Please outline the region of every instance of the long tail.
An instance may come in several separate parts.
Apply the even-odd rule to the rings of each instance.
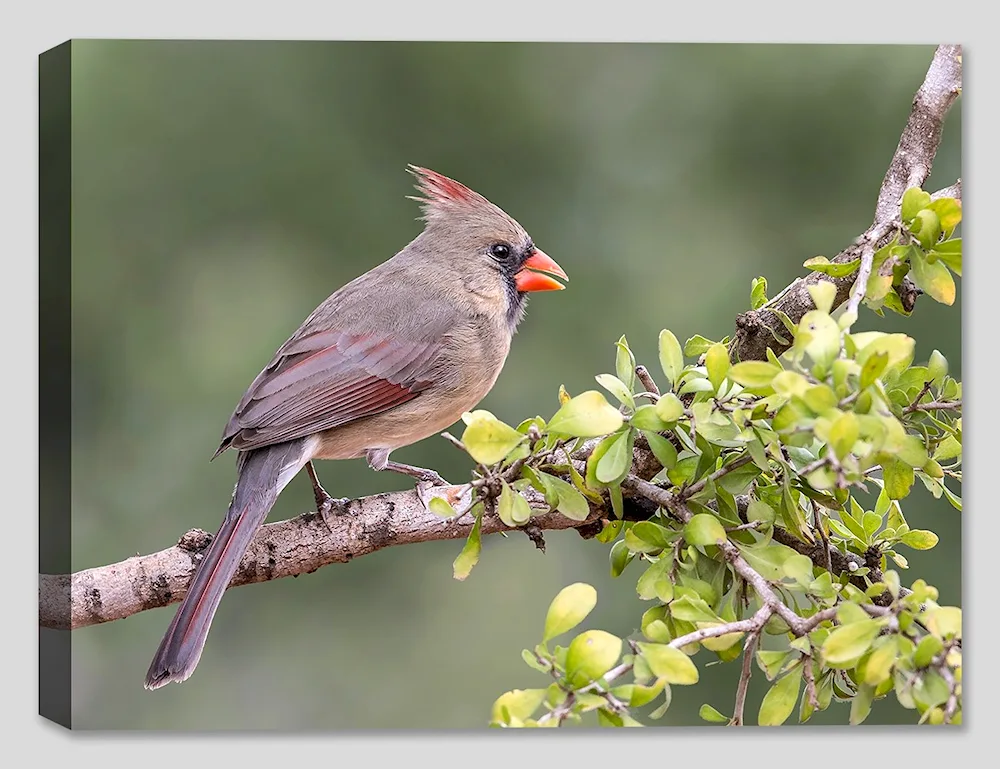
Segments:
[[[227,515],[199,565],[188,591],[161,642],[146,676],[145,688],[153,690],[172,682],[183,682],[193,673],[201,656],[215,612],[244,554],[282,489],[309,459],[306,438],[244,452],[239,455],[237,484]]]

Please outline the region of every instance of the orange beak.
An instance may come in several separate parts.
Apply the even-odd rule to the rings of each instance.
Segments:
[[[515,275],[516,287],[519,292],[529,292],[561,290],[566,287],[549,275],[553,275],[568,281],[568,276],[558,264],[542,251],[536,248],[530,257],[524,262],[522,267]]]

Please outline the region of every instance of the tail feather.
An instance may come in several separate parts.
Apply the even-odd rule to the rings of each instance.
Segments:
[[[198,567],[189,589],[162,640],[147,673],[145,689],[155,689],[172,682],[182,682],[192,674],[200,659],[216,610],[246,551],[281,491],[310,458],[306,440],[297,440],[240,453],[238,464],[238,481],[228,513]]]

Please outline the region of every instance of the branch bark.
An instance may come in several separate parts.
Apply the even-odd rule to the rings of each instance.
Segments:
[[[859,272],[836,279],[817,272],[796,280],[761,308],[743,313],[736,318],[736,330],[729,349],[733,360],[765,360],[768,347],[778,356],[789,348],[788,333],[776,311],[784,312],[795,324],[814,306],[807,287],[822,280],[831,281],[836,287],[834,308],[850,301],[850,309],[856,310],[865,288],[875,252],[889,241],[899,226],[900,206],[903,193],[910,187],[921,187],[929,176],[941,138],[944,121],[948,111],[961,92],[962,84],[961,45],[942,45],[937,48],[924,80],[915,96],[909,117],[880,188],[876,203],[874,220],[869,228],[831,261],[841,263],[860,259]],[[932,197],[961,197],[961,179],[952,186],[934,193]],[[857,284],[859,293],[852,296],[852,288]]]

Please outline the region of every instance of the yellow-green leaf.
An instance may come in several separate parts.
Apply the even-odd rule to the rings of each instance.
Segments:
[[[880,631],[880,625],[873,619],[867,619],[840,626],[834,629],[826,639],[822,646],[823,658],[830,667],[836,667],[840,668],[849,667],[866,652],[874,639]]]
[[[856,259],[846,262],[831,262],[826,256],[818,256],[805,260],[803,266],[811,270],[825,274],[834,277],[844,277],[852,273],[857,270],[860,264],[860,259]],[[818,309],[825,309],[821,307],[817,304]],[[827,307],[826,311],[830,311]]]
[[[467,425],[461,440],[475,461],[487,465],[495,464],[504,458],[527,437],[498,419],[490,412],[483,410],[464,413],[463,418]]]
[[[771,385],[775,377],[783,371],[780,366],[763,361],[743,361],[732,366],[728,373],[729,378],[745,387],[760,388]]]
[[[762,726],[779,726],[785,722],[791,714],[798,699],[802,674],[801,665],[799,665],[776,682],[768,691],[763,698],[758,715],[758,724]]]
[[[443,518],[451,518],[457,515],[457,512],[449,502],[442,497],[432,496],[427,506],[431,512]]]
[[[933,531],[914,529],[902,535],[901,540],[902,543],[916,550],[929,550],[936,546],[939,538]]]
[[[638,647],[649,668],[656,677],[664,679],[668,684],[687,685],[695,684],[699,679],[699,674],[697,668],[691,660],[684,652],[669,646],[661,644],[638,642]]]
[[[598,481],[609,484],[620,481],[629,471],[632,461],[633,440],[634,432],[626,430],[610,445],[597,464],[595,472]]]
[[[597,593],[594,587],[585,583],[574,583],[562,589],[553,600],[550,605],[546,616],[543,640],[546,642],[574,628],[587,617],[596,605],[597,599]]]
[[[885,493],[890,500],[897,500],[905,498],[909,493],[914,481],[914,469],[907,464],[893,457],[887,457],[881,462]]]
[[[671,470],[675,465],[677,461],[677,450],[671,442],[665,438],[653,432],[649,432],[644,430],[643,434],[647,441],[653,454],[666,470]]]
[[[725,529],[716,516],[706,513],[701,513],[693,516],[684,526],[684,538],[691,545],[716,545],[718,541],[726,541],[727,537]]]
[[[699,717],[703,720],[710,723],[728,723],[730,719],[713,707],[707,704],[703,704],[699,710]]]
[[[941,227],[945,233],[949,233],[953,231],[961,221],[962,217],[962,210],[961,201],[954,198],[942,198],[931,201],[926,207],[936,213],[939,219]]]
[[[705,364],[710,382],[716,390],[720,387],[730,367],[730,363],[729,354],[725,345],[718,343],[711,346],[706,353]]]
[[[834,302],[836,297],[836,286],[830,281],[821,280],[818,282],[808,286],[808,291],[817,310],[828,314],[832,311]]]
[[[455,580],[464,581],[478,562],[481,552],[481,533],[482,511],[481,507],[471,531],[462,550],[453,563],[453,575]]]
[[[620,412],[609,403],[599,391],[591,390],[576,396],[561,406],[548,424],[548,431],[578,437],[598,437],[615,431],[623,424],[623,418]]]
[[[929,205],[931,201],[931,195],[918,187],[910,187],[904,193],[901,202],[901,217],[904,223],[909,221],[916,217],[919,211],[923,209]]]
[[[491,718],[494,723],[508,723],[511,719],[502,717],[505,709],[511,718],[523,721],[529,718],[544,700],[547,689],[530,689],[524,690],[516,689],[507,692],[500,696],[493,704]]]
[[[668,392],[662,395],[655,405],[657,416],[664,422],[669,424],[678,420],[684,413],[684,405],[676,395]]]
[[[674,387],[683,368],[683,356],[680,344],[676,337],[671,331],[665,329],[660,332],[659,339],[659,356],[661,367],[668,382],[668,387]]]
[[[956,288],[954,280],[949,270],[940,260],[932,263],[914,249],[910,259],[911,267],[911,277],[917,286],[937,301],[950,306],[954,303],[956,296]]]
[[[566,657],[566,669],[567,675],[572,683],[579,686],[601,678],[606,673],[615,665],[621,653],[622,639],[603,630],[588,630],[575,637],[568,647]]]

